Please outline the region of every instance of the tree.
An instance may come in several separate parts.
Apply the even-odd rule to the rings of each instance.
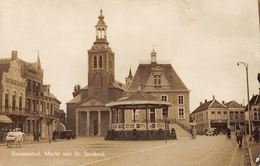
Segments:
[[[74,98],[75,97],[79,94],[80,94],[81,90],[81,86],[78,84],[74,86],[74,91],[72,93]]]

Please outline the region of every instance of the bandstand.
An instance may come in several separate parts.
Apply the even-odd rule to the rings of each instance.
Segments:
[[[169,129],[168,108],[172,106],[172,102],[164,101],[149,93],[139,90],[135,91],[135,92],[125,96],[117,100],[106,104],[107,107],[110,107],[113,115],[112,121],[110,128],[112,129],[107,132],[106,140],[146,140],[169,139],[176,139],[176,136],[173,136]],[[147,113],[154,109],[155,114],[159,109],[163,114],[163,119],[159,122],[151,121]],[[137,122],[135,118],[136,110],[143,112],[145,117]],[[131,110],[133,114],[133,118],[130,123],[126,121],[127,117],[126,110]],[[118,111],[122,112],[122,117],[120,123],[119,120]]]

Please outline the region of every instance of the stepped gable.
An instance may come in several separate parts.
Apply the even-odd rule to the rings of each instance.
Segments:
[[[139,88],[137,87],[141,86],[141,89],[143,88],[142,86],[145,85],[151,74],[153,69],[156,67],[160,67],[166,78],[166,79],[170,82],[168,83],[173,85],[173,89],[170,90],[188,90],[188,89],[176,72],[173,68],[171,64],[158,64],[154,67],[150,65],[152,64],[139,64],[135,74],[134,75],[133,80],[131,84],[128,89],[129,90],[134,90]]]

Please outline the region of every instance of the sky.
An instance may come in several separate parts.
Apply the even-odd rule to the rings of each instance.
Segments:
[[[198,107],[200,102],[212,100],[214,95],[217,100],[228,102],[234,100],[242,104],[247,104],[247,91],[246,68],[242,64],[237,67],[237,62],[244,62],[248,64],[249,91],[250,99],[253,94],[259,94],[259,83],[256,76],[260,72],[259,39],[259,28],[258,5],[257,0],[220,0],[216,1],[208,0],[114,0],[41,0],[34,1],[30,0],[0,0],[0,58],[10,58],[13,50],[18,51],[18,57],[28,62],[36,62],[38,54],[44,71],[44,84],[50,84],[52,93],[62,102],[60,108],[66,110],[66,103],[73,98],[72,93],[75,85],[79,84],[82,88],[88,84],[88,51],[95,40],[95,27],[102,8],[107,27],[107,39],[112,50],[115,54],[115,79],[124,83],[131,67],[133,75],[141,61],[150,61],[150,54],[154,48],[157,55],[157,62],[169,61],[190,92],[190,113]]]

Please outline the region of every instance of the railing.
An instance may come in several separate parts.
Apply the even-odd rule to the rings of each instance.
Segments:
[[[123,125],[123,123],[114,123],[116,124],[112,124],[112,129],[117,130],[131,130],[135,129],[140,130],[146,130],[147,128],[147,127],[146,123],[127,123]],[[165,123],[148,123],[148,129],[151,130],[157,130],[161,128],[161,129],[165,129]]]
[[[17,107],[16,106],[14,110],[12,107],[5,108],[7,107],[3,106],[1,112],[3,114],[15,114],[20,115],[25,114],[25,109],[24,108],[20,109]]]
[[[117,130],[123,130],[123,123],[115,123],[117,124],[112,124],[112,129]]]
[[[169,121],[172,123],[175,123],[176,124],[189,133],[191,132],[190,128],[186,126],[177,120],[175,119]]]
[[[156,130],[162,128],[160,129],[165,129],[165,123],[148,123],[148,129],[150,130],[154,130],[152,129]]]

